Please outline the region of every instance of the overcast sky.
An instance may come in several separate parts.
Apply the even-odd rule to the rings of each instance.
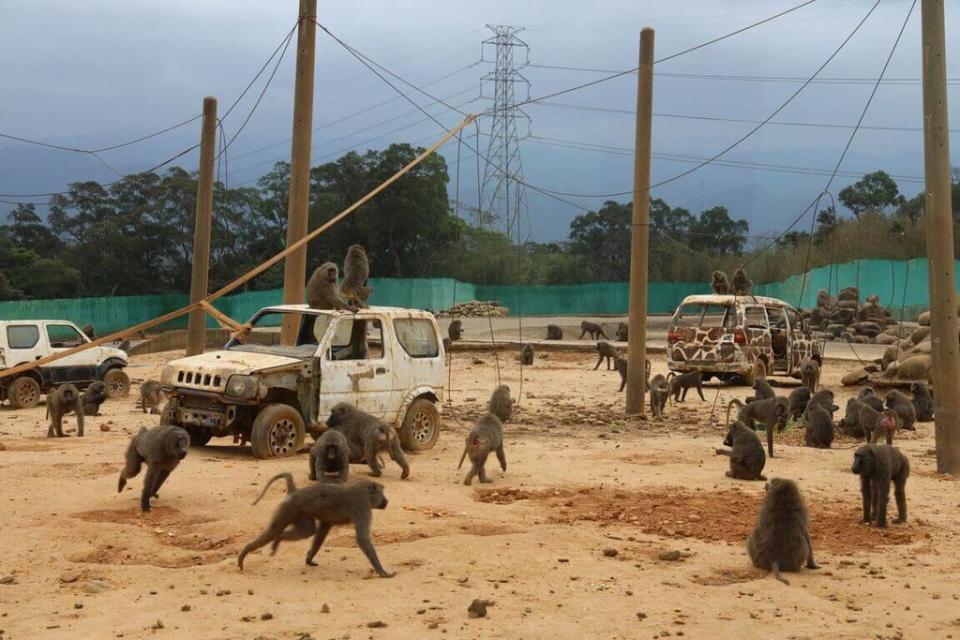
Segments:
[[[222,114],[296,22],[297,1],[208,0],[96,1],[0,0],[0,58],[4,61],[0,132],[68,146],[102,147],[166,127],[198,113],[204,95],[218,96]],[[319,21],[348,43],[416,85],[432,82],[426,90],[465,111],[484,111],[490,102],[480,97],[480,79],[493,65],[481,61],[481,41],[490,35],[484,24],[522,25],[532,65],[523,70],[535,97],[601,77],[604,73],[544,68],[554,66],[619,70],[636,66],[639,28],[655,27],[657,58],[724,34],[799,3],[795,0],[574,1],[526,2],[495,0],[475,4],[448,0],[320,2]],[[799,83],[664,75],[805,77],[814,73],[873,5],[869,0],[821,0],[775,21],[656,67],[653,181],[664,179],[696,165],[679,161],[713,156],[756,126],[752,123],[681,118],[677,115],[762,121],[799,87]],[[758,169],[753,163],[829,171],[835,165],[851,129],[769,124],[723,157],[737,167],[707,167],[654,191],[673,205],[694,211],[721,204],[750,223],[751,233],[779,231],[810,203],[828,179],[813,172],[789,173]],[[633,114],[568,106],[633,111],[636,99],[636,76],[630,75],[527,107],[531,136],[519,144],[526,181],[541,188],[589,194],[627,191],[632,187]],[[323,33],[318,31],[314,120],[314,163],[330,161],[350,149],[382,148],[394,141],[428,145],[441,130]],[[882,85],[863,123],[869,127],[906,127],[912,131],[861,129],[841,169],[856,174],[881,168],[898,177],[901,191],[910,197],[922,188],[920,8],[918,4],[885,77],[903,81]],[[909,0],[885,0],[820,77],[861,82],[811,84],[774,119],[785,122],[848,125],[855,123],[873,86],[863,80],[877,77],[909,7]],[[295,47],[291,45],[264,99],[228,153],[230,186],[252,183],[276,161],[288,159]],[[0,194],[62,191],[70,181],[109,181],[116,176],[93,157],[0,140]],[[198,141],[199,121],[144,143],[103,154],[103,159],[123,173],[144,170]],[[534,240],[562,240],[579,209],[528,190],[530,234]],[[461,199],[476,203],[476,158],[463,149]],[[263,83],[258,83],[224,123],[228,138],[240,127]],[[960,31],[948,32],[948,78],[960,78]],[[951,127],[960,131],[960,79],[950,87]],[[461,115],[434,104],[429,110],[451,127]],[[453,177],[456,170],[456,144],[443,149]],[[958,2],[947,5],[947,25],[958,24]],[[603,198],[569,198],[584,207],[597,208]],[[178,162],[189,170],[197,168],[195,151]],[[830,190],[834,193],[856,178],[841,177]],[[482,118],[481,133],[489,132],[491,120]]]

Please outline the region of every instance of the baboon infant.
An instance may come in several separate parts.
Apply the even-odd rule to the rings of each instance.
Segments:
[[[47,395],[46,402],[46,414],[50,421],[47,437],[64,437],[62,426],[63,417],[67,414],[72,412],[76,416],[78,437],[84,436],[84,414],[81,395],[78,389],[73,384],[63,384]]]
[[[344,263],[344,277],[340,288],[341,294],[349,303],[357,307],[367,308],[366,302],[372,292],[372,288],[366,286],[370,272],[368,258],[362,245],[353,243],[348,249]]]
[[[739,421],[733,421],[722,444],[732,449],[716,449],[716,454],[728,456],[730,468],[725,475],[731,478],[747,480],[767,480],[761,473],[765,465],[766,457],[761,441],[755,432]]]
[[[153,415],[161,413],[160,405],[162,404],[163,394],[160,383],[154,380],[147,380],[140,385],[140,399],[139,403],[143,413],[147,413],[149,407],[149,413]]]
[[[805,564],[808,569],[817,569],[808,528],[807,510],[797,485],[789,479],[773,478],[766,484],[766,492],[755,528],[747,539],[747,549],[753,565],[758,568],[772,571],[777,580],[790,584],[779,572],[784,571],[798,571]]]
[[[534,349],[530,344],[526,344],[523,348],[521,355],[521,363],[526,366],[532,365],[534,357]]]
[[[666,378],[670,387],[670,394],[673,395],[674,402],[679,402],[685,400],[687,392],[691,387],[695,387],[700,398],[705,401],[705,398],[702,391],[702,373],[699,371],[692,371],[678,375],[671,371]]]
[[[396,432],[392,426],[346,402],[340,402],[332,408],[330,417],[326,421],[329,428],[343,433],[350,447],[350,463],[365,463],[370,467],[372,476],[380,477],[382,465],[378,458],[380,452],[384,451],[402,468],[401,479],[405,479],[409,476],[410,468],[401,449]]]
[[[469,456],[471,467],[464,480],[464,485],[471,485],[474,476],[478,476],[481,483],[493,482],[487,478],[485,471],[485,465],[487,458],[491,451],[495,451],[502,470],[506,472],[507,466],[503,444],[503,431],[501,422],[494,414],[488,413],[481,417],[465,440],[465,447],[457,470],[461,468],[465,458]]]
[[[801,379],[804,386],[808,387],[811,393],[815,393],[819,384],[820,374],[820,367],[816,361],[811,358],[807,357],[802,362],[800,367]]]
[[[311,448],[309,455],[309,478],[313,481],[342,483],[346,481],[349,473],[350,457],[350,449],[347,441],[343,434],[332,429],[328,429],[317,440]]]
[[[462,338],[463,329],[462,326],[462,321],[459,319],[454,319],[450,324],[448,328],[448,335],[451,342],[459,340]]]
[[[607,341],[598,341],[596,347],[598,354],[598,360],[593,370],[597,370],[601,363],[606,359],[607,369],[608,371],[612,370],[612,365],[620,356],[619,351]]]
[[[589,333],[592,340],[596,340],[599,336],[603,336],[604,339],[609,339],[603,330],[602,325],[584,320],[581,324],[582,331],[578,339],[582,339],[585,334]]]
[[[127,480],[137,476],[144,462],[147,466],[141,496],[141,509],[145,512],[150,510],[150,497],[159,498],[158,491],[170,474],[186,456],[190,445],[190,437],[186,430],[176,425],[162,425],[151,429],[143,428],[131,440],[125,453],[125,465],[120,474],[118,484],[118,493],[123,491]]]
[[[282,540],[298,540],[313,536],[313,540],[306,557],[306,565],[315,566],[314,558],[332,527],[354,523],[357,543],[378,575],[384,578],[392,577],[393,573],[387,571],[380,562],[370,537],[372,518],[372,509],[385,509],[388,505],[383,485],[363,478],[343,484],[319,483],[300,489],[296,488],[291,473],[280,473],[268,482],[256,504],[274,481],[282,477],[287,481],[287,495],[275,511],[266,529],[256,538],[242,549],[238,556],[238,567],[242,572],[244,558],[249,553],[270,543],[273,556]]]
[[[871,444],[862,446],[855,452],[852,473],[860,475],[863,513],[863,522],[871,523],[875,519],[878,527],[886,527],[886,515],[891,482],[893,482],[898,513],[894,523],[904,523],[907,519],[907,511],[905,487],[910,471],[909,460],[897,449],[889,445]]]
[[[513,407],[514,401],[511,399],[509,386],[505,385],[500,385],[495,390],[491,396],[488,405],[488,412],[498,417],[501,422],[508,422],[512,416]]]
[[[309,306],[314,309],[321,309],[344,310],[354,312],[358,310],[357,306],[347,301],[341,293],[339,282],[339,271],[336,263],[328,262],[318,267],[311,276],[307,283],[306,290],[306,299]]]
[[[728,275],[722,271],[716,270],[712,272],[711,281],[711,287],[714,293],[718,295],[724,295],[730,293],[730,285]]]
[[[562,329],[558,326],[550,323],[547,327],[547,331],[546,340],[563,340],[563,334]]]
[[[82,400],[83,414],[87,416],[95,416],[99,414],[100,405],[107,400],[107,389],[105,383],[101,381],[93,381],[87,388],[82,395]]]

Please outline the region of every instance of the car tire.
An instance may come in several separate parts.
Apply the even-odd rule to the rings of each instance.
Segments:
[[[203,447],[210,441],[213,435],[210,429],[193,426],[192,425],[183,427],[190,437],[190,446],[195,447]]]
[[[755,382],[758,378],[766,378],[767,372],[765,363],[762,359],[757,358],[752,365],[750,373],[745,376],[744,377],[745,384],[752,387]]]
[[[39,405],[41,397],[41,388],[36,379],[28,376],[23,376],[14,380],[9,389],[8,396],[11,407],[18,409],[25,409],[35,407]]]
[[[107,397],[113,399],[128,396],[130,391],[130,381],[128,375],[121,369],[115,368],[107,371],[104,375],[102,379],[107,388]]]
[[[440,414],[434,402],[425,397],[418,397],[409,405],[399,432],[399,436],[402,448],[407,451],[412,452],[431,449],[436,443],[439,437],[440,427]]]
[[[262,409],[255,419],[251,432],[251,446],[253,454],[256,458],[262,459],[274,457],[287,457],[293,455],[303,446],[305,438],[305,424],[299,412],[295,408],[285,404],[272,404]]]

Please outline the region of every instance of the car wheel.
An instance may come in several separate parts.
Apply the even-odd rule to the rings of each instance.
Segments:
[[[201,447],[207,444],[211,439],[213,434],[209,429],[193,426],[182,427],[185,429],[190,437],[190,446]]]
[[[266,407],[259,413],[254,421],[251,433],[251,443],[253,454],[256,458],[285,457],[291,456],[303,446],[305,438],[305,424],[299,412],[294,408],[285,404],[273,404]]]
[[[435,445],[439,437],[440,425],[440,414],[435,404],[429,398],[421,397],[414,400],[409,407],[404,418],[399,434],[401,444],[403,449],[411,452],[430,449]]]
[[[23,409],[36,407],[39,403],[41,398],[41,389],[40,384],[33,378],[24,376],[16,379],[10,387],[8,394],[10,403],[13,408],[21,408]]]
[[[752,387],[756,380],[762,378],[766,378],[766,366],[763,360],[757,358],[753,364],[750,373],[744,377],[745,384]]]
[[[112,399],[122,397],[126,397],[130,391],[130,380],[126,373],[121,369],[114,368],[107,371],[102,378],[107,388],[107,397]]]

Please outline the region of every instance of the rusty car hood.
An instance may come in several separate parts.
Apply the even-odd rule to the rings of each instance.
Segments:
[[[219,390],[224,389],[230,374],[249,374],[267,369],[274,370],[287,367],[294,367],[304,364],[301,359],[271,354],[251,352],[221,350],[178,359],[171,361],[163,368],[161,376],[161,385],[168,387],[186,387]]]

